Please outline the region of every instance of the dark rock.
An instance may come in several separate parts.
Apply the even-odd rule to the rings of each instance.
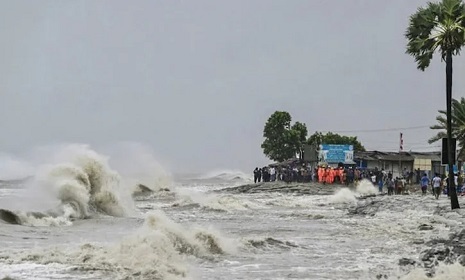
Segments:
[[[426,252],[422,255],[420,259],[424,262],[430,261],[433,257],[431,257],[435,254],[433,254],[429,251]]]
[[[434,273],[434,267],[438,265],[441,261],[447,264],[451,264],[457,262],[465,266],[465,230],[460,230],[462,231],[451,234],[448,239],[434,239],[426,243],[426,244],[432,248],[423,251],[420,258],[425,268],[430,268],[433,275]]]
[[[0,209],[0,220],[2,220],[10,224],[16,224],[20,225],[21,224],[21,220],[17,214],[9,210],[4,209]]]
[[[463,255],[461,256],[456,260],[463,266],[465,266],[465,255]]]
[[[402,266],[412,265],[416,265],[416,261],[408,258],[403,258],[399,260],[399,265]]]
[[[431,225],[423,224],[419,226],[419,230],[432,230],[433,228],[433,226]]]
[[[348,213],[352,215],[363,215],[374,216],[378,211],[382,204],[381,205],[380,201],[373,200],[369,201],[365,203],[357,205],[355,208],[349,209]]]

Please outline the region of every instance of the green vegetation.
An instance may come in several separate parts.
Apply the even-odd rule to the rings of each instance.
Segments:
[[[423,71],[429,66],[435,52],[438,52],[441,56],[441,60],[446,62],[446,127],[448,142],[448,158],[452,159],[452,149],[451,145],[452,133],[452,118],[451,114],[452,92],[452,63],[454,55],[458,55],[461,49],[465,44],[465,7],[462,0],[445,0],[435,3],[430,2],[424,7],[420,7],[410,18],[409,25],[405,35],[408,41],[406,53],[414,57],[417,64],[417,68]],[[452,209],[460,208],[454,184],[454,176],[453,172],[449,172],[449,179],[448,183]],[[449,160],[449,170],[453,170],[453,161]]]
[[[336,133],[329,132],[325,134],[324,134],[320,132],[316,132],[312,135],[311,135],[307,141],[307,144],[311,145],[315,145],[317,146],[321,144],[340,144],[353,145],[354,149],[354,151],[365,151],[365,148],[357,138],[357,137],[348,136],[340,135]]]
[[[465,98],[462,97],[460,100],[452,99],[452,109],[451,113],[452,123],[452,136],[457,139],[458,147],[458,158],[463,159],[465,156]],[[439,110],[440,115],[435,118],[439,123],[429,128],[436,130],[441,130],[436,135],[429,139],[430,144],[437,142],[443,138],[447,137],[447,125],[446,114],[447,114],[445,110]]]
[[[306,125],[302,123],[298,122],[291,126],[292,116],[287,112],[281,111],[277,111],[271,115],[265,125],[263,135],[265,139],[261,146],[266,156],[271,159],[280,162],[295,157],[296,153],[301,153],[308,133]]]
[[[344,144],[353,145],[355,151],[365,151],[364,147],[356,137],[346,136],[329,132],[325,134],[320,132],[316,132],[307,139],[308,132],[305,123],[295,122],[291,127],[292,117],[288,112],[282,111],[276,111],[270,116],[265,125],[263,135],[265,139],[261,146],[266,156],[272,160],[280,162],[294,157],[298,154],[302,154],[303,149],[306,144],[312,145],[329,144]]]

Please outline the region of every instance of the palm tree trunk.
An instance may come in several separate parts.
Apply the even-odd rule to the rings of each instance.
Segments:
[[[448,185],[451,203],[451,209],[455,209],[460,208],[456,191],[453,168],[453,164],[456,160],[452,158],[453,153],[452,140],[452,133],[451,114],[452,92],[452,52],[447,50],[446,59],[446,106],[447,110],[446,114],[447,120],[447,136],[448,168],[449,172],[448,177]]]

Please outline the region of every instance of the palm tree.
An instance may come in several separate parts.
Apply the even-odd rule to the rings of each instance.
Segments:
[[[435,3],[429,2],[426,7],[420,7],[410,18],[409,25],[405,35],[408,41],[406,53],[414,57],[417,64],[417,68],[423,71],[429,66],[435,52],[437,52],[441,55],[442,61],[446,61],[446,111],[447,143],[449,175],[449,179],[448,183],[452,209],[460,208],[454,183],[454,178],[453,169],[454,159],[452,159],[452,122],[451,113],[452,91],[452,61],[454,55],[458,55],[461,49],[465,44],[465,7],[462,0],[442,0],[441,2]]]
[[[452,136],[457,139],[458,145],[458,153],[457,157],[461,162],[461,159],[465,158],[465,99],[463,96],[460,100],[452,99],[451,113],[452,123]],[[447,137],[446,130],[447,132],[447,122],[446,118],[447,112],[443,110],[439,110],[440,115],[435,118],[439,123],[429,128],[436,130],[442,130],[434,136],[428,140],[428,143],[431,144],[440,140],[443,138]]]

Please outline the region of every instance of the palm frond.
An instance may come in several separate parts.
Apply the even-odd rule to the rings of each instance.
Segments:
[[[407,41],[406,53],[412,56],[417,64],[417,68],[423,71],[429,66],[435,52],[439,51],[443,60],[449,50],[454,55],[459,54],[463,45],[465,45],[465,6],[461,0],[443,0],[442,2],[436,3],[429,3],[424,7],[420,7],[410,18],[408,27],[405,34]]]
[[[447,136],[445,132],[440,132],[438,133],[427,141],[429,142],[427,143],[431,144],[436,142]]]

